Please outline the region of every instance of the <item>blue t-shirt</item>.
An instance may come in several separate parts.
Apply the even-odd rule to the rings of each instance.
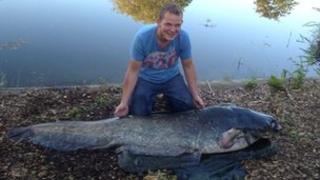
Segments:
[[[139,73],[139,77],[145,80],[155,83],[161,83],[165,82],[169,80],[175,76],[180,73],[178,63],[179,57],[182,61],[191,58],[191,47],[189,37],[187,33],[183,30],[180,30],[179,34],[170,42],[168,46],[163,49],[159,48],[156,37],[157,25],[149,25],[144,27],[136,33],[131,49],[130,53],[133,60],[142,61],[142,66]]]

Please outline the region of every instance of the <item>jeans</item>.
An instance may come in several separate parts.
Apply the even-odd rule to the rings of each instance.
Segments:
[[[131,98],[130,107],[130,114],[133,115],[146,116],[151,114],[155,101],[156,95],[160,93],[164,93],[163,94],[171,108],[173,112],[183,111],[193,109],[195,108],[191,94],[183,79],[182,75],[179,74],[170,80],[166,82],[160,84],[154,83],[138,78],[138,80]]]

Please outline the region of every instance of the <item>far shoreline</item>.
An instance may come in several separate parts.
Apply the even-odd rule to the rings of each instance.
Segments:
[[[12,94],[10,93],[17,94],[22,93],[22,92],[38,90],[59,89],[74,89],[81,88],[93,90],[97,90],[101,88],[108,88],[112,87],[117,88],[121,88],[121,83],[105,83],[101,84],[97,84],[79,85],[68,85],[46,86],[33,86],[27,87],[29,86],[23,87],[0,87],[0,93],[5,94],[5,93]],[[205,87],[208,88],[234,88],[238,87],[243,86],[248,82],[253,80],[253,79],[230,79],[226,80],[207,80],[199,81],[198,84],[199,88],[201,89]],[[256,78],[254,80],[258,85],[267,83],[268,79],[264,78]],[[306,80],[304,81],[320,81],[320,77],[308,77],[304,79]]]

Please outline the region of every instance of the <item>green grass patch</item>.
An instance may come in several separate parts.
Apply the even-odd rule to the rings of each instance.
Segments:
[[[244,89],[251,90],[257,87],[258,83],[256,78],[251,78],[250,80],[246,81],[244,87],[246,88]]]
[[[303,83],[304,83],[307,71],[306,67],[305,69],[302,63],[296,65],[299,67],[292,73],[292,85],[291,85],[293,89],[299,89],[303,87]]]
[[[96,105],[100,107],[106,106],[108,103],[108,101],[109,97],[105,95],[101,94],[102,95],[97,96],[95,100]]]
[[[268,80],[267,84],[271,87],[276,90],[285,90],[285,82],[284,80],[273,75],[272,74]]]
[[[85,109],[78,107],[72,107],[66,114],[68,117],[73,118],[79,119],[80,118],[86,113]]]

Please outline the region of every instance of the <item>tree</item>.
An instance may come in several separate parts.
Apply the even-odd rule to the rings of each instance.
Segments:
[[[256,11],[262,15],[264,17],[271,19],[278,20],[279,18],[288,14],[290,14],[290,12],[293,8],[294,6],[298,4],[295,0],[256,0],[255,3],[257,8]]]
[[[174,2],[181,6],[181,8],[185,8],[192,0],[174,0],[176,1],[168,0],[113,0],[117,10],[121,13],[123,13],[133,17],[134,20],[143,22],[144,23],[148,23],[155,22],[158,17],[161,7],[166,4],[172,2]]]

